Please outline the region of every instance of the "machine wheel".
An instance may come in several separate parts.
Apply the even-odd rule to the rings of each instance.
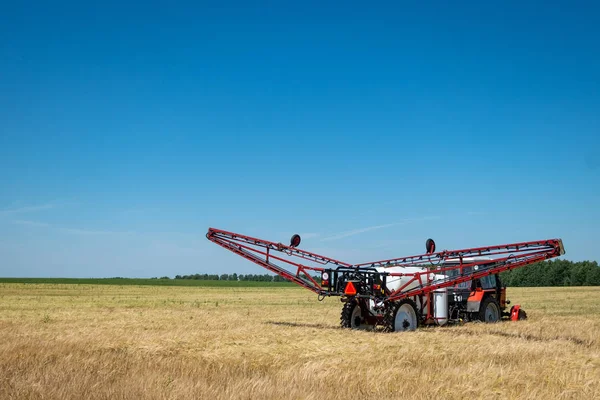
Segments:
[[[344,304],[341,315],[341,327],[362,330],[370,330],[374,328],[374,326],[367,323],[362,317],[362,310],[359,303],[355,300],[351,300]]]
[[[527,318],[527,314],[523,309],[519,309],[518,314],[518,320],[526,320]]]
[[[418,326],[419,322],[416,303],[409,299],[404,299],[396,303],[391,305],[385,315],[384,330],[388,332],[414,331]]]
[[[491,296],[487,296],[481,303],[479,313],[479,320],[483,322],[490,323],[494,323],[499,321],[501,315],[500,311],[500,307],[498,303],[495,298]]]

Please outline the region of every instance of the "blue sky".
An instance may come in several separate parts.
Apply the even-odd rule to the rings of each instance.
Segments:
[[[303,234],[303,247],[353,263],[423,252],[425,238],[433,237],[441,250],[558,237],[563,238],[569,260],[599,259],[595,244],[600,234],[600,66],[598,5],[573,2],[477,2],[448,6],[445,2],[416,5],[392,3],[371,7],[364,2],[284,4],[280,2],[203,4],[170,2],[146,4],[66,2],[4,3],[0,12],[0,276],[155,276],[211,272],[263,273],[262,269],[208,242],[204,236],[209,226],[285,242],[293,232]]]

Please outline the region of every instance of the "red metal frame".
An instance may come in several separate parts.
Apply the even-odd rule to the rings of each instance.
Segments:
[[[404,276],[412,278],[399,289],[388,294],[386,301],[396,301],[404,298],[429,294],[435,290],[452,286],[464,282],[524,266],[559,256],[565,253],[561,239],[555,239],[455,250],[377,261],[359,264],[351,264],[282,244],[209,227],[207,239],[299,285],[319,294],[328,294],[314,278],[310,275],[310,271],[325,271],[323,267],[305,265],[272,254],[273,251],[282,252],[289,256],[303,259],[319,265],[356,268],[356,269],[381,267],[385,269],[393,267],[424,267],[425,271],[409,273],[390,272],[387,276]],[[459,271],[460,276],[443,279],[434,279],[434,275],[442,275],[451,270]],[[296,274],[274,263],[281,262],[296,268]],[[476,266],[478,270],[465,274],[463,269]],[[406,290],[413,282],[419,282],[417,287]],[[449,263],[459,265],[441,266]],[[427,295],[427,301],[432,300]]]
[[[321,265],[329,265],[351,267],[352,265],[344,262],[293,247],[252,237],[213,228],[209,228],[206,237],[211,241],[279,275],[288,280],[319,294],[323,292],[321,285],[313,279],[310,275],[309,271],[315,271],[322,272],[325,268],[305,265],[271,254],[272,251],[282,252],[291,257],[297,257]],[[296,275],[271,261],[274,260],[296,267]]]
[[[446,250],[436,253],[358,264],[357,267],[381,267],[385,268],[398,267],[430,267],[425,271],[413,273],[390,273],[389,276],[413,276],[407,283],[389,295],[387,301],[393,301],[428,293],[438,289],[453,286],[457,284],[510,270],[559,256],[565,253],[561,239],[550,239],[550,240],[526,242],[450,251]],[[435,280],[433,275],[440,275],[453,270],[458,270],[462,276],[464,268],[477,266],[480,270],[473,272],[467,275],[443,280]],[[419,287],[409,290],[403,290],[417,280],[419,281]],[[450,261],[459,264],[447,267],[437,267]],[[465,263],[464,259],[478,257],[475,261]],[[484,256],[487,260],[481,260]]]

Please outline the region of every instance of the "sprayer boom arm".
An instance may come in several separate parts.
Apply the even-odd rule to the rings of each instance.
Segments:
[[[404,286],[389,294],[388,300],[392,301],[414,296],[426,294],[435,290],[453,286],[457,284],[514,269],[563,255],[565,253],[563,244],[561,239],[549,239],[549,240],[526,242],[456,250],[445,250],[440,252],[358,264],[356,266],[360,268],[368,267],[372,268],[413,267],[424,267],[426,271],[406,274],[389,274],[393,276],[407,276],[412,277]],[[439,275],[451,275],[448,277],[440,280]],[[411,286],[410,290],[404,289]],[[418,283],[416,289],[414,283]]]
[[[323,285],[328,279],[315,279],[309,272],[314,271],[324,275],[330,271],[345,270],[357,274],[378,274],[386,278],[397,276],[409,277],[408,282],[394,291],[385,293],[385,301],[394,301],[409,297],[427,294],[435,290],[521,267],[556,257],[565,253],[561,239],[554,239],[454,250],[447,250],[419,255],[357,264],[351,264],[297,248],[300,243],[300,236],[294,235],[290,246],[213,228],[208,228],[207,239],[249,260],[286,279],[321,295],[328,296],[345,294],[337,290],[331,291],[331,286]],[[400,273],[397,268],[390,272],[385,271],[394,267],[418,267],[418,272]],[[302,259],[313,265],[303,265],[295,259]],[[281,265],[286,265],[297,270],[288,270]]]
[[[256,238],[213,228],[209,228],[206,237],[211,241],[279,275],[288,280],[317,293],[321,293],[322,289],[318,282],[310,275],[310,271],[323,272],[323,267],[303,265],[298,262],[292,261],[292,257],[303,259],[318,265],[341,267],[350,267],[350,264],[314,253],[302,250],[295,247]],[[282,267],[276,263],[283,263],[296,268],[296,272],[294,273]],[[272,254],[273,252],[284,253],[279,255]],[[288,258],[281,258],[285,254]]]

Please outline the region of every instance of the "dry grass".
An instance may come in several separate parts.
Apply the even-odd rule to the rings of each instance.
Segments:
[[[161,399],[241,398],[246,399],[313,398],[400,398],[423,399],[506,398],[583,399],[600,398],[600,288],[559,288],[509,289],[509,298],[525,306],[530,318],[523,322],[488,325],[478,324],[420,330],[416,332],[389,334],[338,329],[340,302],[332,298],[320,303],[310,292],[294,288],[211,288],[0,284],[0,399],[136,399],[140,398]]]

